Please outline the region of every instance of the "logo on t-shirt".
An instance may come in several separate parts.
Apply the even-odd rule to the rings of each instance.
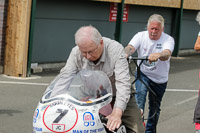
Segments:
[[[162,49],[162,44],[156,44],[156,49]]]
[[[155,62],[150,63],[147,59],[147,62],[146,59],[143,63],[143,65],[148,66],[146,67],[150,67],[155,66]]]
[[[146,67],[144,69],[147,71],[152,71],[156,69],[157,67],[156,66],[156,62],[151,62],[151,63],[147,60],[146,62],[146,59],[143,63],[143,65]]]

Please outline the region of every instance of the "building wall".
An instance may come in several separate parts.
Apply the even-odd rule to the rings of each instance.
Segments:
[[[72,48],[75,46],[74,35],[77,29],[81,26],[88,25],[92,25],[96,27],[103,35],[114,39],[115,22],[109,22],[109,15],[110,3],[106,2],[107,3],[101,2],[76,0],[70,1],[62,0],[56,1],[58,0],[48,0],[48,2],[45,0],[37,0],[36,13],[35,20],[34,37],[33,41],[32,58],[32,63],[42,63],[61,62],[66,61]]]
[[[200,29],[200,26],[196,20],[196,16],[198,12],[199,11],[193,10],[184,10],[183,13],[182,23],[181,28],[180,41],[180,45],[179,50],[192,49],[193,49],[194,45],[196,41],[196,39]]]
[[[102,34],[104,36],[114,39],[115,29],[115,22],[109,22],[110,5],[110,1],[116,1],[114,0],[75,0],[71,1],[61,0],[48,0],[48,2],[45,0],[37,0],[36,14],[35,21],[35,29],[33,42],[32,57],[32,63],[39,62],[37,63],[60,62],[66,61],[66,60],[70,53],[71,49],[75,46],[74,41],[74,34],[77,29],[81,26],[86,25],[92,25],[96,27]],[[176,0],[165,2],[164,1],[165,5],[156,5],[158,3],[154,1],[152,2],[157,3],[153,4],[149,0],[146,4],[142,3],[138,3],[135,5],[135,0],[125,0],[130,2],[125,2],[126,4],[130,4],[130,9],[129,13],[128,22],[123,23],[122,30],[122,44],[126,46],[135,33],[140,31],[145,30],[148,17],[154,13],[158,13],[162,15],[165,19],[165,32],[169,34],[173,31],[172,25],[174,21],[174,14],[173,10],[177,11],[177,7],[175,6],[177,2]],[[196,15],[199,9],[199,5],[200,0],[190,0],[185,0],[183,6],[184,10],[183,15],[180,39],[180,45],[179,49],[193,49],[194,44],[198,32],[200,27],[195,20]],[[6,27],[10,25],[7,23],[7,14],[8,4],[13,6],[9,7],[9,9],[14,8],[12,2],[18,3],[17,1],[5,0],[0,0],[0,73],[2,73],[4,62],[6,41],[9,42],[6,38]],[[25,7],[25,4],[30,0],[24,1],[20,1],[20,6],[14,5],[18,7],[14,9],[18,9],[24,13],[28,12],[20,7]],[[22,28],[27,24],[29,24],[29,21],[25,24],[18,20],[19,15],[11,14],[11,16],[14,15],[14,17],[10,17],[21,24]],[[12,37],[16,38],[20,41],[25,40],[18,37],[19,36],[12,35]],[[168,5],[166,7],[166,3],[173,5],[172,7]],[[25,30],[29,31],[29,28],[24,28]],[[16,63],[20,64],[18,61],[14,60]],[[20,34],[25,32],[21,30]],[[22,53],[18,52],[21,57]],[[140,2],[144,2],[146,1],[140,0]],[[108,1],[106,2],[98,2],[100,1]],[[26,63],[24,65],[26,68]],[[151,4],[148,4],[149,1]],[[28,56],[24,56],[25,58]],[[28,34],[27,39],[28,41]]]
[[[7,12],[8,0],[0,0],[0,68],[1,66],[0,71],[1,72],[2,72],[1,68],[2,69],[1,65],[2,67],[4,63],[5,45],[5,41],[6,29],[6,24]]]
[[[32,63],[42,63],[61,62],[66,61],[70,53],[71,49],[75,46],[74,39],[74,34],[79,27],[85,25],[93,25],[101,32],[102,36],[105,36],[114,39],[115,27],[115,22],[109,21],[110,7],[110,2],[82,1],[69,1],[61,0],[57,1],[53,0],[49,0],[48,3],[44,0],[38,0],[37,2],[35,22],[32,58]],[[134,5],[129,5],[128,22],[124,22],[122,26],[122,33],[121,42],[125,47],[136,32],[145,30],[148,18],[148,17],[154,13],[162,14],[166,21],[165,26],[165,32],[171,35],[172,9],[170,8],[157,7]]]

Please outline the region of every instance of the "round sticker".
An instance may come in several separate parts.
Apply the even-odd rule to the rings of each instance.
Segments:
[[[74,128],[74,127],[77,123],[78,119],[78,113],[75,107],[71,104],[65,101],[55,101],[46,108],[43,115],[43,122],[47,129],[48,129],[53,132],[67,132]]]

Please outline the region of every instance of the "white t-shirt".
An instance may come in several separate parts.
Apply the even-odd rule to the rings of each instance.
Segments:
[[[152,40],[149,38],[148,31],[142,31],[144,32],[139,32],[133,37],[129,43],[131,45],[137,50],[138,56],[139,57],[143,57],[148,56],[153,53],[161,52],[166,49],[170,50],[172,53],[174,49],[174,39],[170,36],[164,33],[163,32],[159,40]],[[141,66],[141,71],[150,79],[156,83],[164,83],[168,81],[168,76],[170,65],[170,57],[168,60],[164,61],[159,60],[150,64],[148,61],[144,61],[142,65]],[[140,62],[139,60],[138,62]]]

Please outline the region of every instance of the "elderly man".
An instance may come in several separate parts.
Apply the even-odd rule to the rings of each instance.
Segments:
[[[84,26],[77,30],[75,34],[75,42],[77,45],[72,50],[65,66],[61,71],[61,78],[59,84],[56,84],[55,87],[60,88],[65,87],[65,83],[69,80],[82,69],[96,70],[100,70],[106,73],[109,78],[111,82],[114,94],[112,95],[116,96],[112,113],[108,117],[107,128],[110,130],[114,130],[119,127],[122,122],[127,128],[128,132],[133,133],[144,133],[144,125],[143,127],[140,111],[136,103],[134,95],[131,95],[130,82],[130,78],[128,66],[123,46],[119,43],[115,41],[105,37],[101,36],[97,29],[91,26]]]
[[[147,57],[148,55],[148,62],[144,62],[141,66],[141,73],[140,77],[145,83],[148,86],[155,92],[156,96],[157,107],[155,104],[155,97],[151,91],[148,90],[148,87],[147,87],[139,80],[136,81],[136,100],[139,107],[142,111],[142,113],[145,109],[145,105],[147,93],[149,91],[149,112],[148,120],[146,126],[146,133],[155,133],[156,131],[156,127],[159,117],[160,111],[159,109],[163,95],[167,86],[168,76],[170,65],[170,57],[173,51],[174,47],[174,39],[170,36],[165,33],[164,32],[164,20],[162,16],[157,14],[153,14],[148,20],[147,29],[147,31],[143,31],[136,34],[131,40],[128,45],[125,49],[127,55],[132,54],[137,50],[138,56],[139,57]],[[156,113],[155,115],[153,114]]]

